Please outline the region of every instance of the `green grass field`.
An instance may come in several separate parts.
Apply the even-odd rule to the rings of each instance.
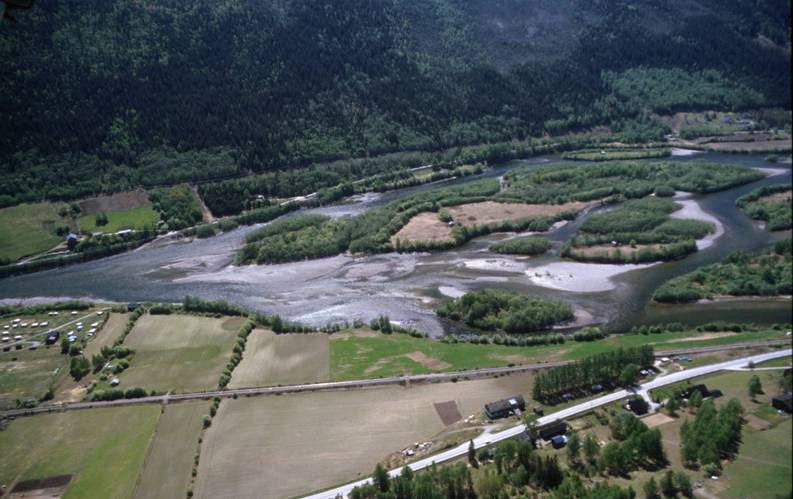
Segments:
[[[168,405],[161,417],[141,474],[141,478],[133,496],[137,498],[161,498],[166,499],[184,497],[188,486],[199,434],[202,428],[202,417],[209,412],[210,401],[196,401]]]
[[[765,431],[744,432],[744,436],[737,460],[725,466],[723,478],[728,482],[728,486],[719,496],[726,498],[765,497],[788,497],[791,491],[792,474],[793,464],[791,443],[793,436],[790,417],[783,422]]]
[[[129,368],[119,375],[122,388],[141,387],[148,390],[169,391],[190,391],[216,388],[219,377],[231,355],[237,332],[246,319],[238,317],[218,319],[183,315],[143,315],[125,340],[125,345],[136,351]]]
[[[93,409],[20,418],[12,422],[0,435],[0,483],[10,485],[13,481],[44,478],[64,474],[74,475],[63,498],[130,497],[160,414],[159,406],[142,405],[133,407]]]
[[[58,226],[68,224],[58,216],[58,210],[64,204],[54,203],[37,203],[35,204],[22,204],[17,206],[0,209],[0,259],[8,259],[12,261],[47,250],[59,243],[61,239],[55,232]]]
[[[752,332],[720,337],[706,337],[701,333],[694,331],[645,335],[620,335],[597,341],[587,342],[577,342],[569,341],[562,345],[515,347],[496,345],[480,345],[465,343],[449,344],[400,334],[386,335],[363,330],[358,333],[333,334],[330,341],[331,378],[335,380],[346,380],[396,375],[406,373],[418,374],[431,372],[503,366],[514,364],[561,360],[576,360],[587,356],[612,350],[617,347],[629,347],[651,344],[657,349],[678,348],[721,345],[744,341],[774,338],[783,335],[778,331]]]
[[[85,215],[80,218],[80,227],[82,231],[87,233],[98,232],[110,233],[126,229],[140,229],[147,225],[152,225],[156,224],[160,217],[158,212],[154,211],[150,203],[143,206],[131,209],[111,212],[107,212],[108,224],[101,226],[97,226],[95,222],[95,215]]]

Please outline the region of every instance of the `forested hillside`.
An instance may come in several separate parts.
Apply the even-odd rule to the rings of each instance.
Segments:
[[[740,109],[775,105],[790,108],[790,3],[786,1],[657,0],[592,2],[585,0],[382,0],[234,0],[219,2],[88,0],[77,2],[38,0],[33,9],[17,15],[18,23],[3,22],[0,32],[0,55],[3,61],[0,124],[0,206],[47,198],[67,199],[139,185],[150,186],[290,168],[316,162],[410,150],[430,150],[608,126],[615,130],[638,130],[636,139],[657,137],[664,130],[648,120],[647,112],[713,108]]]

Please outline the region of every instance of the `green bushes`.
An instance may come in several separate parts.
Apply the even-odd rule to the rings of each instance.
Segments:
[[[249,318],[240,329],[237,334],[237,339],[233,348],[231,356],[224,370],[219,379],[218,386],[221,389],[226,387],[231,379],[233,371],[242,359],[243,352],[244,352],[248,336],[255,327],[255,321]]]
[[[193,192],[189,185],[185,184],[181,184],[165,189],[157,189],[150,191],[149,197],[152,202],[154,209],[161,213],[161,218],[167,223],[170,230],[177,230],[192,226],[201,221],[202,217],[201,210]]]
[[[489,331],[502,331],[513,334],[533,332],[547,329],[557,324],[574,319],[572,308],[564,302],[495,289],[484,289],[467,293],[463,296],[438,308],[437,312],[439,316],[462,322],[470,326]]]
[[[740,296],[765,296],[788,295],[793,292],[793,266],[791,258],[791,239],[777,242],[773,249],[756,256],[752,256],[742,252],[733,253],[718,263],[702,267],[692,272],[668,281],[656,290],[653,296],[654,301],[664,303],[686,303],[721,295]]]
[[[489,250],[497,253],[506,254],[533,255],[539,255],[548,251],[551,246],[550,241],[544,238],[535,236],[528,236],[497,243],[490,246]]]
[[[776,185],[764,186],[754,190],[747,194],[738,198],[736,204],[752,219],[764,221],[768,223],[768,229],[772,231],[790,229],[793,224],[793,218],[790,198],[791,186],[788,184],[778,184]],[[771,200],[761,200],[761,198],[774,194],[788,192],[787,199]]]
[[[215,236],[215,227],[211,224],[203,224],[195,227],[195,234],[197,238],[207,238]]]

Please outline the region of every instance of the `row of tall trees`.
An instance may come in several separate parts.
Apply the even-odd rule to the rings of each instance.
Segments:
[[[566,393],[581,390],[589,390],[593,384],[612,385],[621,381],[625,384],[630,384],[635,381],[636,371],[644,367],[651,367],[654,360],[654,352],[652,346],[647,345],[638,347],[622,348],[590,356],[570,364],[540,371],[535,378],[532,395],[535,400],[552,400]],[[632,375],[625,375],[629,370]]]

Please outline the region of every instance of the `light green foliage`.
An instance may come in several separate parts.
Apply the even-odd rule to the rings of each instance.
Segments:
[[[80,218],[80,230],[87,233],[100,232],[111,233],[119,230],[130,229],[141,229],[147,226],[153,227],[156,224],[160,217],[159,213],[154,210],[150,204],[126,210],[103,213],[106,217],[107,223],[100,225],[97,224],[97,217],[93,215],[85,215]]]
[[[790,229],[793,224],[793,211],[791,208],[791,186],[788,184],[778,184],[758,188],[739,198],[736,203],[751,219],[766,221],[770,230],[779,230]],[[778,193],[787,193],[786,199],[774,200],[762,200],[759,198]]]
[[[24,256],[29,255],[49,249],[62,240],[55,232],[60,225],[68,225],[68,220],[64,221],[57,212],[65,205],[54,203],[38,203],[36,204],[24,204],[13,207],[0,209],[0,262],[7,261],[14,261]]]

